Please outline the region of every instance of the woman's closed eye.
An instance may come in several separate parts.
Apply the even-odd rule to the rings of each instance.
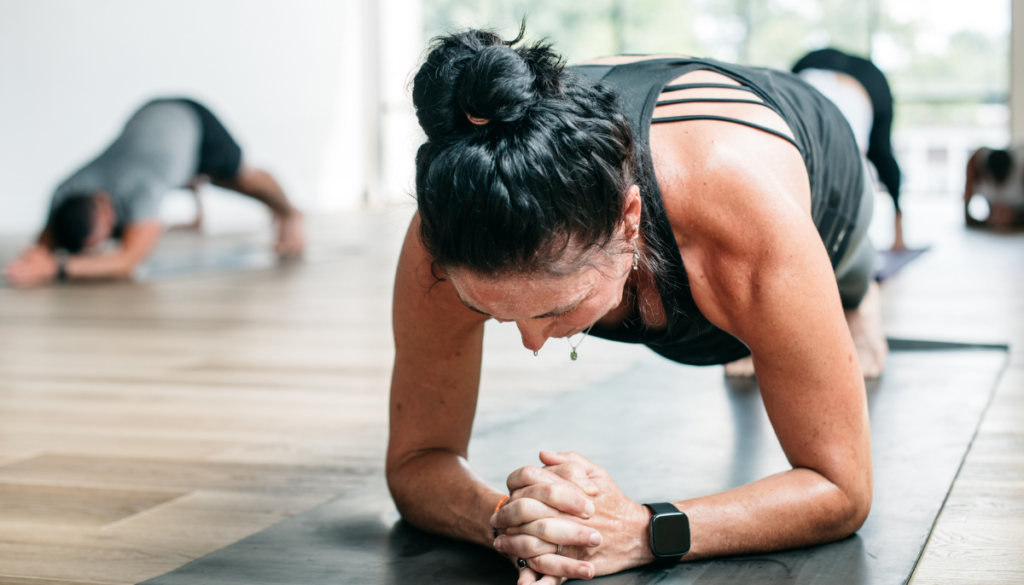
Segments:
[[[576,311],[580,307],[577,305],[565,310],[560,310],[535,317],[533,319],[538,319],[559,318],[567,316]]]

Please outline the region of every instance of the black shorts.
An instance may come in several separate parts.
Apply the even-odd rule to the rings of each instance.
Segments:
[[[198,174],[205,174],[214,179],[229,180],[236,178],[240,169],[242,158],[242,152],[240,147],[220,121],[211,111],[201,104],[193,100],[184,98],[173,100],[190,105],[200,117],[202,125]]]

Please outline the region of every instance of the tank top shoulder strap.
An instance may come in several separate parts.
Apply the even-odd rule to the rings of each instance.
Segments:
[[[784,119],[784,114],[767,94],[730,71],[709,60],[684,58],[668,58],[647,60],[611,66],[605,65],[585,65],[572,68],[577,72],[596,81],[602,81],[615,86],[634,125],[635,136],[648,135],[639,128],[650,124],[702,120],[714,120],[744,125],[776,136],[789,142],[803,154],[802,145],[791,136],[771,128],[738,118],[713,115],[700,115],[653,117],[654,107],[686,103],[749,103],[767,107]],[[671,99],[659,101],[661,93],[708,88],[740,91],[755,95],[760,99],[725,98],[713,97]],[[672,80],[696,70],[711,70],[735,80],[740,85],[721,83],[693,83],[666,85]]]
[[[701,114],[697,115],[667,116],[652,118],[651,123],[661,123],[703,120],[712,120],[729,122],[747,126],[773,135],[788,141],[800,151],[800,146],[788,135],[771,128],[742,119],[716,115]],[[769,108],[781,117],[781,113],[766,102],[761,100],[714,97],[710,98],[685,98],[656,101],[656,106],[661,106],[688,103],[744,103],[753,104]],[[720,89],[740,91],[755,93],[751,88],[741,85],[717,83],[691,83],[685,84],[670,85],[663,88],[662,93],[695,89]]]
[[[664,263],[663,269],[656,272],[655,278],[668,321],[666,329],[660,334],[637,327],[640,342],[650,345],[688,335],[691,322],[684,315],[701,315],[689,292],[689,281],[662,198],[655,174],[649,146],[650,124],[656,104],[664,86],[672,80],[688,72],[699,68],[699,64],[683,59],[640,61],[624,65],[610,66],[577,66],[572,71],[595,82],[606,84],[618,94],[622,110],[633,128],[636,163],[636,182],[641,187],[643,212],[642,230],[649,247]]]

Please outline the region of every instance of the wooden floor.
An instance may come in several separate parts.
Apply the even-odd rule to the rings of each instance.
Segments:
[[[0,288],[0,585],[129,584],[157,576],[353,488],[382,471],[391,358],[390,301],[394,264],[409,214],[407,209],[384,213],[357,213],[316,223],[313,238],[323,252],[303,264],[266,269],[158,277],[136,283],[65,286],[23,291]],[[923,203],[908,208],[910,243],[933,243],[934,249],[884,288],[888,331],[895,336],[1014,343],[1011,363],[933,534],[913,583],[1024,583],[1024,237],[965,232],[947,207]],[[488,414],[515,413],[628,368],[648,350],[590,339],[580,348],[580,361],[568,361],[568,346],[553,342],[537,358],[520,346],[514,325],[489,326],[480,409]],[[165,242],[164,258],[196,244],[186,235]]]

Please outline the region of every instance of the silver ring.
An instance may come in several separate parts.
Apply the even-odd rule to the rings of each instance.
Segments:
[[[528,568],[528,564],[526,560],[518,557],[516,562],[519,569],[523,570]]]
[[[563,545],[559,544],[560,545],[557,545],[556,555],[560,555],[560,557],[563,553]]]

